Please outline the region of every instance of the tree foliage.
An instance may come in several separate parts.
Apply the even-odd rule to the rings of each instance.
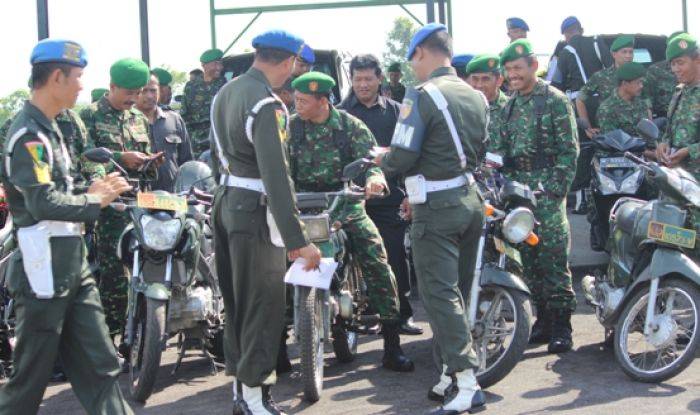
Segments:
[[[25,100],[29,99],[30,95],[28,89],[19,89],[7,96],[0,98],[0,125],[4,124],[7,119],[11,118],[15,114],[21,109],[23,105]]]
[[[405,58],[412,37],[418,29],[417,25],[409,18],[401,16],[394,19],[394,25],[390,32],[387,34],[386,47],[382,57],[385,69],[393,62],[400,62],[402,67],[403,83],[407,85],[412,85],[416,82],[412,71]]]

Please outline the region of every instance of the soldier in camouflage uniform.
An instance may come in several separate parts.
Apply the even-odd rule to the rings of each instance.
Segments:
[[[336,82],[330,77],[318,72],[310,72],[297,78],[292,84],[295,90],[297,114],[290,121],[292,136],[288,145],[291,162],[291,176],[295,183],[296,192],[330,192],[342,189],[341,174],[344,166],[357,159],[367,156],[376,142],[370,130],[358,119],[342,110],[337,110],[330,105],[329,95]],[[413,370],[413,363],[402,352],[399,339],[400,322],[397,283],[390,267],[382,239],[377,228],[366,213],[364,203],[342,203],[332,214],[332,220],[342,222],[358,260],[373,308],[379,313],[382,320],[384,341],[383,366],[389,369],[402,372]],[[376,167],[368,170],[366,177],[366,187],[369,195],[380,193],[388,187],[381,169]]]
[[[601,103],[615,92],[617,86],[616,69],[625,63],[632,61],[634,56],[634,36],[624,35],[615,39],[611,46],[611,51],[614,61],[614,65],[595,73],[581,89],[576,99],[576,109],[579,117],[589,122],[591,128],[585,131],[589,138],[600,132],[597,121],[595,118],[595,112],[600,103]],[[589,110],[594,111],[589,115]]]
[[[677,84],[677,80],[672,71],[670,62],[665,60],[651,64],[647,69],[645,77],[644,90],[644,96],[649,97],[652,101],[652,112],[654,117],[666,117],[669,105]],[[670,35],[667,39],[667,44],[677,35],[684,32],[678,31]]]
[[[598,109],[597,118],[601,132],[605,133],[613,130],[620,129],[635,137],[641,137],[636,126],[641,119],[651,119],[651,104],[648,99],[641,97],[643,86],[643,79],[645,72],[643,65],[633,62],[629,62],[617,69],[616,74],[619,85],[615,93],[605,100]],[[651,148],[655,147],[655,143],[649,143]]]
[[[537,320],[533,328],[531,343],[549,343],[548,349],[550,353],[566,352],[572,348],[570,317],[576,304],[568,262],[569,246],[569,226],[565,209],[565,198],[575,174],[578,151],[576,126],[572,107],[566,96],[536,77],[538,65],[529,42],[523,38],[514,42],[502,52],[501,57],[509,81],[515,92],[504,109],[500,141],[494,149],[504,156],[504,173],[508,178],[528,185],[533,189],[543,188],[545,194],[538,201],[534,213],[540,223],[538,230],[541,242],[535,247],[523,247],[522,256],[525,273],[537,310]]]
[[[400,81],[402,75],[401,68],[401,64],[398,62],[393,62],[388,68],[388,72],[390,80],[389,86],[391,93],[391,99],[398,102],[402,102],[406,92],[406,88]]]
[[[672,167],[680,166],[689,171],[700,182],[700,55],[695,38],[687,34],[680,34],[673,38],[668,44],[666,53],[667,59],[671,64],[675,76],[680,83],[671,101],[668,116],[669,120],[668,127],[663,137],[663,142],[658,145],[657,150],[658,158]]]
[[[491,143],[495,142],[500,134],[502,123],[500,115],[507,102],[508,98],[501,90],[503,82],[501,71],[500,58],[496,55],[485,54],[477,56],[470,61],[467,66],[467,72],[469,77],[468,84],[480,91],[484,94],[489,104],[489,121],[488,130]]]
[[[146,84],[150,76],[149,68],[144,62],[134,59],[122,59],[113,64],[110,70],[111,81],[109,94],[82,110],[80,115],[88,131],[87,148],[106,147],[114,152],[116,161],[129,172],[134,172],[149,159],[147,155],[150,151],[150,143],[148,131],[148,121],[142,113],[132,108],[142,87]],[[118,239],[129,222],[128,212],[119,212],[113,209],[106,209],[101,212],[97,227],[97,255],[100,263],[99,290],[110,334],[113,338],[122,331],[126,314],[128,283],[123,266],[116,253]],[[112,171],[113,166],[88,164],[83,166],[83,174],[89,177],[99,177]]]
[[[192,143],[193,157],[198,158],[204,151],[209,150],[210,110],[212,100],[221,87],[226,83],[226,78],[222,76],[223,68],[222,60],[223,52],[217,49],[206,50],[199,58],[204,72],[203,78],[195,78],[186,83],[181,104],[180,114],[185,122]]]

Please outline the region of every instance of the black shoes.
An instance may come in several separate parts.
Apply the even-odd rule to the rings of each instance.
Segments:
[[[534,345],[550,343],[552,331],[552,321],[550,312],[545,305],[536,305],[537,313],[537,318],[533,326],[529,340],[529,344]]]
[[[407,318],[409,319],[404,320],[400,326],[400,334],[409,335],[419,335],[423,334],[423,329],[415,324],[412,317]]]
[[[548,352],[553,354],[564,353],[573,349],[571,318],[571,310],[552,310],[552,332],[548,347]]]
[[[390,370],[400,372],[409,372],[414,370],[414,364],[409,358],[405,356],[400,346],[399,325],[397,322],[382,322],[382,333],[384,340],[384,355],[382,361],[383,367]]]

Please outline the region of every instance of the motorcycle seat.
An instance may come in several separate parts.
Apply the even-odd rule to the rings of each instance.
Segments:
[[[635,220],[640,209],[646,202],[638,200],[628,200],[620,204],[614,212],[615,216],[615,222],[617,227],[626,233],[634,234]]]

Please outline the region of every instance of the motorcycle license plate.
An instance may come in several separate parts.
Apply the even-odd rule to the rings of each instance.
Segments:
[[[650,238],[666,243],[690,249],[695,248],[696,231],[694,230],[682,228],[667,224],[653,221],[649,223],[647,235]]]
[[[178,211],[187,211],[187,202],[186,198],[180,196],[169,194],[158,194],[141,192],[137,194],[137,207],[145,209]]]
[[[520,252],[515,248],[505,242],[499,238],[494,238],[494,243],[496,250],[500,253],[504,253],[508,257],[520,264],[522,263],[521,258]]]
[[[611,157],[609,158],[601,158],[600,163],[602,168],[624,168],[635,167],[635,164],[630,160],[624,157]]]

